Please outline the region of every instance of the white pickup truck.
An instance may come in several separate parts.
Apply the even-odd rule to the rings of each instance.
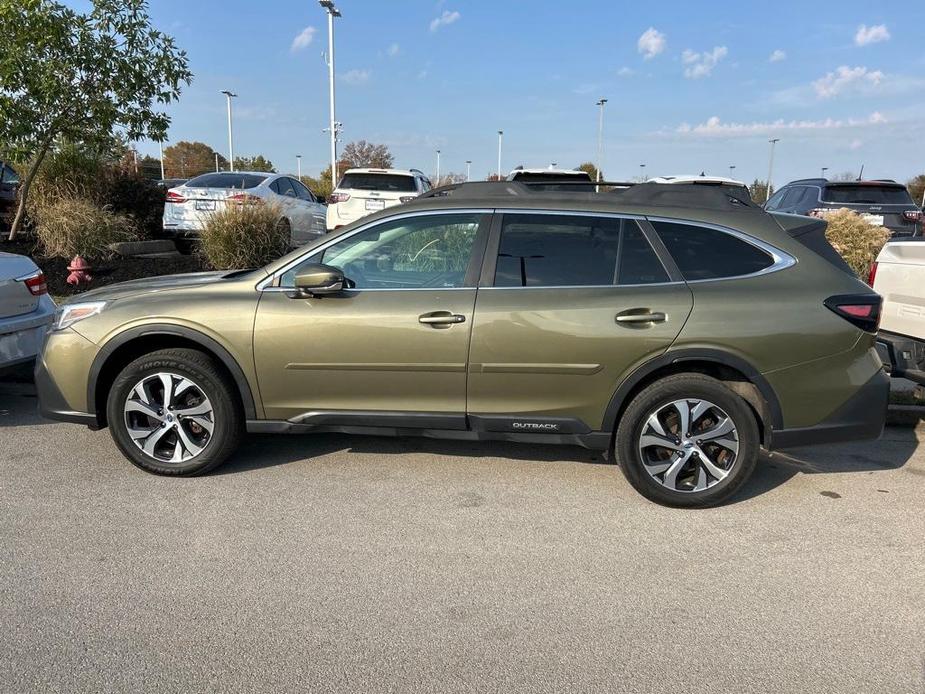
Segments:
[[[885,364],[889,368],[891,376],[906,378],[921,385],[925,385],[925,237],[890,240],[884,246],[871,270],[869,283],[883,298],[880,329],[878,336],[877,347]]]

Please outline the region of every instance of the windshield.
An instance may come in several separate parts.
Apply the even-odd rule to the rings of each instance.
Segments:
[[[338,187],[340,189],[350,189],[404,192],[415,192],[414,178],[408,175],[396,174],[356,173],[348,173],[342,179]]]
[[[828,202],[850,204],[889,204],[914,205],[913,201],[905,188],[898,186],[885,186],[866,184],[850,185],[826,186],[823,195],[823,201]]]
[[[266,180],[267,176],[256,174],[222,172],[218,173],[211,173],[202,175],[189,181],[185,184],[187,188],[211,188],[234,189],[249,189],[257,187],[261,183]]]

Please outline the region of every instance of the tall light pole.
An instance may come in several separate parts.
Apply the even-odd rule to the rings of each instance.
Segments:
[[[232,108],[231,99],[238,96],[229,90],[224,90],[220,93],[226,94],[227,104],[228,138],[229,146],[229,171],[234,172],[233,132],[232,117]]]
[[[161,152],[161,180],[164,180],[164,142],[158,142],[157,145],[158,148]]]
[[[501,169],[502,143],[503,131],[498,129],[498,145],[497,168],[497,172],[498,180],[503,180]]]
[[[826,176],[825,175],[829,167],[821,167],[821,178],[825,179]]]
[[[133,148],[132,150],[133,156],[133,162],[134,172],[137,176],[138,172],[138,154],[137,149]]]
[[[219,164],[219,155],[216,151],[214,154],[215,160],[215,171],[218,173],[220,169]]]
[[[608,100],[602,97],[596,104],[599,108],[599,121],[598,144],[597,171],[596,182],[600,182],[601,178],[601,172],[603,161],[603,127],[604,107]]]
[[[642,163],[638,166],[640,166],[640,177],[644,183],[647,179],[646,178],[645,171],[646,163]]]
[[[470,182],[471,161],[472,160],[467,160],[465,161],[466,165],[466,182]]]
[[[436,152],[436,168],[435,185],[438,186],[440,185],[440,160],[441,150],[437,149]]]
[[[335,72],[334,49],[334,19],[342,16],[340,11],[336,8],[332,0],[319,0],[319,4],[324,8],[328,16],[328,48],[327,61],[329,76],[330,122],[329,124],[331,168],[332,186],[337,187],[337,129],[335,102]]]
[[[302,155],[298,154],[297,156],[296,154],[297,164],[297,175],[300,182],[302,177],[301,166],[301,161]]]
[[[730,174],[730,178],[734,178],[734,170],[736,169],[736,165],[730,165],[729,168]]]
[[[770,148],[769,165],[766,193],[766,203],[771,194],[772,181],[773,167],[775,147],[776,143],[780,141],[780,138],[769,139]]]

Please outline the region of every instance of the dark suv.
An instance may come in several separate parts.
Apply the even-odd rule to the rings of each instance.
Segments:
[[[505,181],[444,187],[366,217],[260,269],[147,278],[86,292],[60,307],[35,374],[43,411],[50,417],[111,429],[115,442],[133,464],[160,475],[203,474],[231,454],[244,432],[330,432],[577,444],[614,454],[632,485],[650,499],[682,507],[718,503],[738,490],[759,462],[759,450],[880,436],[890,387],[874,345],[881,298],[855,276],[824,240],[824,220],[765,213],[739,187],[647,184],[601,194],[536,191],[521,183]]]
[[[831,181],[822,178],[794,180],[777,191],[764,206],[769,211],[822,217],[827,210],[847,208],[862,214],[874,223],[885,227],[895,236],[922,236],[923,213],[913,201],[905,186],[892,180],[846,181]]]

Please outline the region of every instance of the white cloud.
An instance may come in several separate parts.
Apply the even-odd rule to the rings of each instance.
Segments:
[[[437,31],[440,27],[449,25],[457,21],[461,18],[461,12],[444,10],[440,17],[433,19],[430,23],[429,28],[431,32]]]
[[[796,120],[786,121],[782,119],[769,122],[753,122],[749,123],[723,122],[716,116],[711,117],[703,123],[694,126],[684,123],[677,127],[674,132],[682,135],[723,136],[727,137],[761,135],[784,131],[816,131],[873,126],[884,124],[888,120],[879,112],[873,112],[869,117],[860,119],[835,119],[829,118],[821,120]]]
[[[391,43],[387,49],[386,52],[389,57],[393,57],[397,56],[400,52],[400,47],[398,43]]]
[[[865,46],[871,44],[889,40],[891,36],[887,28],[884,24],[868,26],[862,23],[858,28],[854,38],[854,41],[857,46]]]
[[[833,72],[828,73],[823,77],[814,81],[812,85],[817,97],[821,99],[831,98],[843,93],[860,91],[879,86],[883,80],[885,74],[878,70],[868,70],[868,68],[859,66],[855,67],[840,66]]]
[[[633,69],[626,66],[623,66],[617,70],[617,75],[623,77],[631,76],[636,73]]]
[[[780,62],[785,60],[787,56],[786,52],[780,49],[776,49],[770,54],[769,58],[769,62],[773,63]]]
[[[863,145],[863,141],[857,138],[850,141],[848,146],[850,150],[854,151],[860,149]]]
[[[711,51],[706,51],[702,53],[698,53],[690,49],[684,50],[682,54],[682,62],[685,66],[684,71],[685,78],[696,79],[708,76],[712,73],[713,68],[728,54],[728,49],[724,46],[717,46]]]
[[[303,49],[312,43],[315,34],[317,30],[312,26],[306,26],[293,40],[290,49],[291,52],[295,52]]]
[[[342,79],[346,84],[354,86],[364,84],[369,80],[370,74],[369,70],[352,69],[342,75]]]
[[[653,58],[663,52],[667,44],[666,35],[660,32],[653,27],[649,27],[639,38],[637,44],[638,52],[643,55],[645,61]]]

